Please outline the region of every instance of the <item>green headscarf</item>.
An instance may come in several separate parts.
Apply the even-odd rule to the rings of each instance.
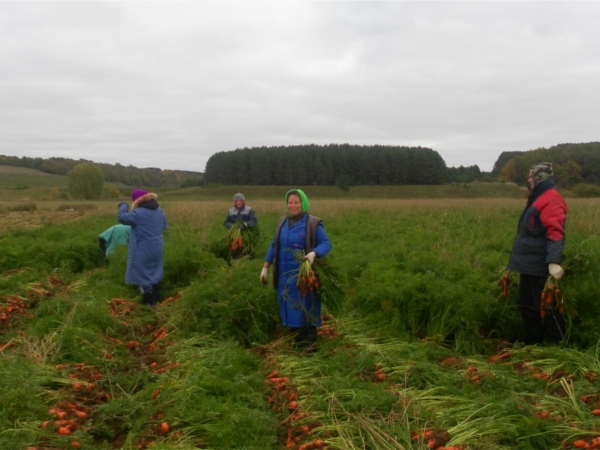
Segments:
[[[285,196],[286,207],[287,207],[288,197],[292,194],[296,194],[300,197],[301,203],[302,213],[306,213],[308,210],[310,206],[309,202],[307,197],[303,191],[299,189],[295,189],[288,191]],[[291,214],[288,209],[288,216],[292,217],[292,214]]]

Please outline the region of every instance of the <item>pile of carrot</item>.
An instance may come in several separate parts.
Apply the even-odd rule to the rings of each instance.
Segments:
[[[68,402],[60,405],[58,408],[49,408],[48,413],[55,418],[52,422],[48,421],[43,422],[40,427],[45,429],[51,427],[60,435],[69,435],[75,431],[88,420],[88,414],[84,405]]]
[[[109,307],[111,316],[115,317],[116,316],[128,315],[136,308],[137,304],[133,301],[129,301],[119,298],[113,298],[109,303]]]
[[[13,317],[19,315],[24,315],[28,312],[30,305],[24,301],[25,299],[21,297],[17,294],[16,294],[11,297],[2,296],[3,303],[0,307],[0,331],[4,328],[9,328],[13,325],[11,324]]]
[[[61,370],[70,369],[68,377],[75,382],[69,387],[72,389],[74,398],[82,403],[87,405],[103,403],[111,399],[109,393],[98,390],[97,381],[102,378],[102,375],[97,367],[87,366],[83,363],[76,363],[71,365],[59,364],[55,366],[55,370]]]
[[[50,285],[53,289],[65,286],[65,282],[61,280],[58,276],[52,275],[47,275],[47,280]]]

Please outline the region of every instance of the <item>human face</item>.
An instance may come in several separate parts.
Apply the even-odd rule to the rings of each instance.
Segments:
[[[291,194],[288,196],[288,200],[287,207],[289,212],[294,216],[299,215],[302,211],[302,207],[300,197],[296,194]]]
[[[530,190],[533,190],[535,185],[534,178],[533,180],[533,175],[530,171],[527,181],[529,185]]]
[[[237,209],[241,209],[244,205],[244,201],[240,199],[236,199],[238,200],[235,200],[234,204]]]

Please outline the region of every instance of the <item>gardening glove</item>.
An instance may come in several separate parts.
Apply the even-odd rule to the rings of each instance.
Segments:
[[[267,285],[268,281],[268,268],[264,267],[263,267],[260,274],[260,280],[263,285]]]
[[[559,280],[563,276],[564,272],[564,271],[560,265],[555,263],[549,263],[548,268],[550,274],[554,279]]]
[[[310,252],[304,256],[303,260],[308,260],[310,263],[312,265],[316,256],[316,254],[313,250],[313,252]]]

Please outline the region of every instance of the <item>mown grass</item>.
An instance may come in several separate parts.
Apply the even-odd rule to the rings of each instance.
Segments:
[[[319,352],[308,358],[293,352],[280,325],[273,289],[260,287],[258,276],[277,218],[284,213],[283,199],[249,199],[248,203],[256,210],[263,233],[255,260],[239,260],[229,264],[219,255],[227,231],[222,227],[231,199],[187,201],[158,197],[170,222],[165,237],[165,296],[178,294],[178,298],[151,311],[138,306],[126,314],[111,315],[111,300],[117,298],[140,303],[137,289],[123,284],[127,248],[121,248],[107,262],[100,257],[96,236],[116,221],[116,202],[98,202],[98,208],[63,223],[49,223],[39,228],[3,231],[0,235],[0,291],[4,303],[15,294],[31,302],[30,312],[13,317],[10,327],[0,326],[0,375],[3,379],[0,400],[4,406],[0,421],[1,448],[69,448],[74,439],[87,449],[138,448],[156,440],[155,448],[284,449],[289,428],[310,423],[313,438],[319,437],[332,449],[426,448],[426,442],[411,439],[411,431],[430,429],[448,430],[452,443],[471,449],[504,449],[561,448],[564,440],[593,436],[600,423],[582,397],[600,392],[598,381],[588,374],[599,374],[596,283],[600,262],[600,246],[595,225],[599,219],[599,200],[569,199],[563,287],[568,307],[571,334],[562,347],[524,347],[519,342],[522,330],[516,307],[516,280],[505,300],[496,284],[506,263],[524,199],[323,199],[311,197],[311,213],[322,217],[334,249],[328,257],[343,276],[345,296],[333,322],[339,337],[319,340]],[[52,418],[46,410],[68,400],[83,402],[67,369],[53,369],[56,364],[70,365],[81,362],[101,372],[93,392],[107,392],[109,398],[87,406],[90,420],[68,437],[39,425]],[[290,389],[297,391],[299,410],[311,415],[288,424],[288,404],[267,403],[274,390],[263,378],[274,368],[289,378]],[[510,358],[493,363],[489,356],[510,347]],[[152,351],[153,335],[162,326],[168,332]],[[170,433],[161,437],[155,430],[162,420],[170,423]],[[386,374],[384,382],[372,378],[377,366]],[[65,285],[53,286],[48,276],[59,277]],[[151,361],[170,369],[156,374]],[[114,343],[141,342],[136,349]],[[555,419],[535,416],[545,410]],[[547,373],[547,380],[532,376]]]

